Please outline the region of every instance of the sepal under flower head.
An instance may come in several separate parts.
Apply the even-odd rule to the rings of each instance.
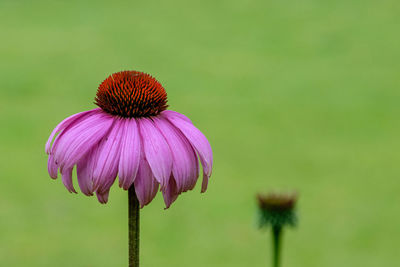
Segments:
[[[260,228],[269,226],[274,227],[281,227],[285,225],[296,226],[298,218],[297,217],[296,209],[297,194],[293,193],[289,194],[284,194],[271,193],[267,194],[257,194],[258,210],[258,223]]]

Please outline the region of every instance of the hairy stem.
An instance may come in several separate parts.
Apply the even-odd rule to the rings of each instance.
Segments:
[[[129,267],[139,267],[139,242],[140,224],[139,203],[136,195],[134,186],[133,185],[129,188],[128,195],[128,199],[129,203],[128,206],[129,212],[128,210],[129,224]]]

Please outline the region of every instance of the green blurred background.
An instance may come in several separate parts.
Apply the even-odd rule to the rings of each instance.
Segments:
[[[0,266],[127,266],[127,193],[114,186],[107,205],[100,205],[96,199],[67,193],[60,180],[52,181],[47,173],[44,145],[52,129],[66,116],[95,107],[93,101],[98,84],[113,72],[133,69],[152,73],[168,91],[170,108],[185,114],[205,133],[213,147],[215,162],[212,179],[207,194],[199,194],[200,187],[181,196],[169,210],[165,210],[160,196],[142,211],[141,266],[270,266],[270,233],[255,228],[255,193],[278,189],[299,191],[300,227],[284,232],[283,266],[326,267],[349,266],[395,266],[399,260],[400,222],[399,207],[400,141],[399,108],[400,86],[400,3],[394,0],[319,1],[315,0],[179,1],[14,1],[0,0]]]

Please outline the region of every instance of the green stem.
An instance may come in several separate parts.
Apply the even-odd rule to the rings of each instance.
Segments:
[[[128,199],[129,203],[128,206],[129,228],[129,267],[139,267],[139,242],[140,224],[139,203],[136,195],[134,186],[133,185],[129,188],[128,195]]]
[[[273,239],[273,266],[275,267],[279,267],[280,265],[280,259],[281,241],[282,227],[280,226],[274,226],[272,227]]]

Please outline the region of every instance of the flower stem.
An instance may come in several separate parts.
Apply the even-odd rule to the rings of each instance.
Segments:
[[[128,210],[129,224],[129,267],[139,267],[139,242],[140,224],[139,203],[136,195],[134,186],[133,185],[129,188],[128,195],[128,199],[129,203],[128,206],[129,212]]]
[[[272,227],[273,239],[273,266],[275,267],[279,267],[280,265],[280,258],[281,242],[282,226],[276,226],[276,225]]]

